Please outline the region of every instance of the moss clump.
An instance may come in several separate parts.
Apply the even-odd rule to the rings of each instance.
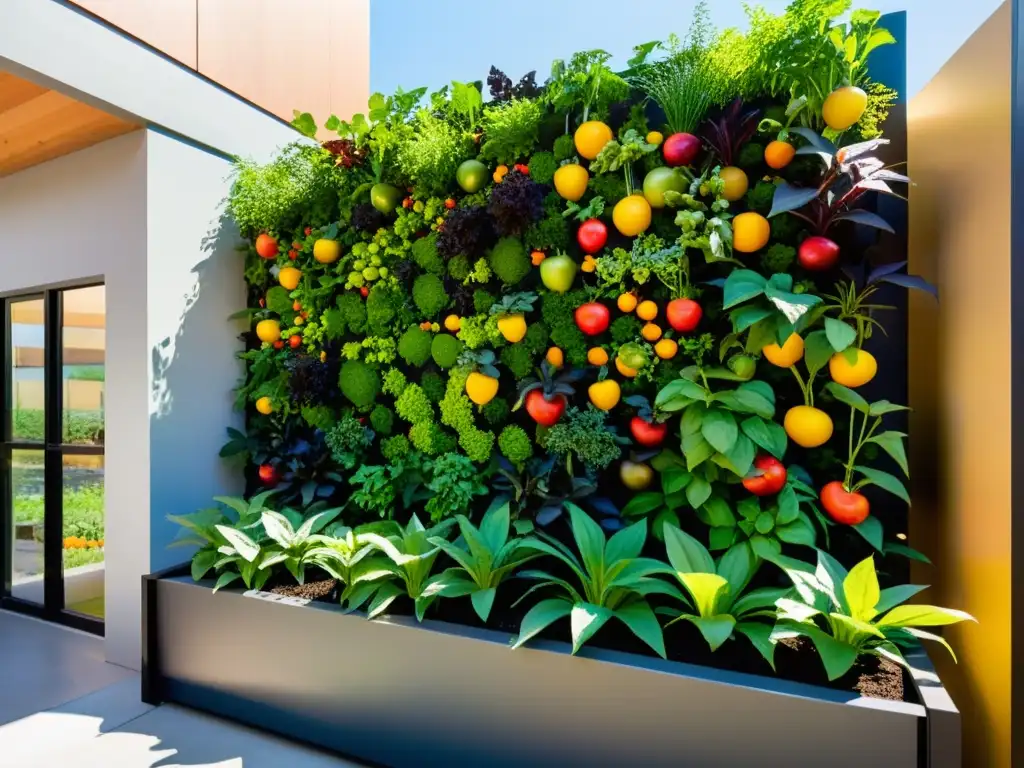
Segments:
[[[769,247],[763,255],[761,259],[762,267],[770,273],[781,273],[789,270],[796,258],[797,252],[794,247],[779,243],[776,243]]]
[[[433,421],[435,416],[432,403],[420,385],[410,384],[396,401],[395,410],[400,417],[411,424]]]
[[[365,302],[356,292],[345,292],[337,299],[337,306],[343,325],[338,335],[344,334],[346,328],[351,334],[359,334],[366,330],[367,314]]]
[[[554,159],[559,162],[572,158],[575,154],[575,148],[573,136],[570,134],[563,134],[554,141],[553,148]]]
[[[481,408],[481,415],[486,422],[493,427],[503,425],[508,419],[511,409],[508,401],[501,397],[497,397]]]
[[[396,294],[390,287],[378,284],[372,288],[366,300],[366,316],[369,327],[377,334],[384,334],[388,332],[390,325],[396,314]]]
[[[487,315],[491,307],[496,301],[495,296],[486,290],[478,289],[473,294],[474,311],[478,314]]]
[[[593,176],[588,185],[588,189],[593,196],[600,196],[604,199],[606,210],[610,210],[615,204],[627,196],[627,191],[625,181],[621,173],[607,173]]]
[[[532,355],[536,356],[547,348],[549,344],[550,333],[547,325],[541,322],[534,322],[529,325],[526,335],[523,339],[517,346],[522,346],[528,349]]]
[[[417,326],[412,326],[400,337],[398,348],[399,355],[410,365],[420,367],[426,364],[430,357],[432,337],[429,332],[421,329]]]
[[[494,433],[483,431],[476,427],[473,414],[474,406],[465,393],[465,385],[469,372],[465,369],[454,369],[449,379],[445,395],[440,404],[441,422],[458,432],[458,442],[464,453],[472,460],[479,463],[489,462],[492,454],[495,438]]]
[[[420,385],[427,396],[432,403],[439,403],[444,396],[446,387],[446,380],[439,374],[432,372],[428,372],[423,375],[420,382]]]
[[[437,249],[437,234],[432,234],[414,241],[411,250],[412,259],[423,271],[440,276],[445,273],[445,264]]]
[[[370,424],[374,431],[383,436],[390,435],[393,428],[395,415],[390,409],[382,405],[378,405],[371,411],[370,418]]]
[[[775,190],[775,186],[772,182],[759,181],[746,193],[746,202],[749,209],[762,214],[767,214],[771,210]]]
[[[391,463],[395,463],[406,457],[411,450],[410,440],[404,435],[397,435],[381,441],[381,452],[384,459]]]
[[[323,405],[304,405],[301,409],[301,415],[303,419],[309,426],[326,431],[333,427],[336,421],[333,411],[330,407]]]
[[[521,240],[515,237],[504,237],[499,240],[492,250],[488,260],[494,274],[506,285],[515,285],[522,281],[530,271],[531,265],[529,256]]]
[[[751,168],[759,165],[763,162],[764,154],[764,148],[761,144],[755,143],[747,143],[741,149],[736,160],[736,165],[741,168]]]
[[[498,446],[500,451],[512,464],[521,469],[524,464],[532,455],[532,445],[529,435],[520,426],[508,425],[502,431],[498,439]]]
[[[471,265],[468,257],[464,254],[456,254],[448,263],[448,274],[454,279],[460,281],[465,281],[471,273]]]
[[[552,183],[554,174],[558,167],[558,164],[554,156],[551,152],[542,151],[536,153],[530,157],[528,165],[529,170],[529,174],[534,181],[543,184],[548,184]]]
[[[428,273],[416,278],[413,284],[412,293],[413,300],[418,309],[427,317],[435,317],[448,303],[448,297],[445,291],[443,281],[436,274]]]
[[[569,225],[561,215],[548,215],[530,226],[524,234],[524,242],[530,249],[549,250],[565,250],[569,247],[570,241]]]
[[[501,362],[513,375],[517,380],[528,377],[531,373],[533,369],[533,358],[530,350],[521,344],[515,344],[507,347],[501,352]]]
[[[639,337],[642,327],[642,323],[635,317],[631,315],[625,315],[617,318],[611,323],[609,330],[613,341],[617,346],[634,341]]]
[[[423,422],[413,425],[408,434],[413,446],[424,454],[435,456],[455,451],[457,446],[454,438],[443,430],[436,422]]]
[[[587,300],[585,292],[577,290],[561,294],[545,294],[542,298],[541,309],[544,322],[550,329],[550,339],[552,344],[562,349],[566,359],[571,365],[579,367],[586,364],[586,354],[588,346],[587,338],[575,324],[574,314],[576,309]]]
[[[770,218],[771,234],[772,241],[794,242],[803,225],[800,219],[793,216],[783,215]]]
[[[352,404],[361,409],[370,408],[380,390],[381,382],[378,373],[366,363],[358,360],[351,360],[344,363],[341,367],[339,375],[339,386],[343,394]]]
[[[382,389],[387,394],[397,397],[402,394],[408,383],[406,377],[400,370],[392,368],[387,371],[384,376]]]
[[[439,334],[434,337],[431,346],[431,355],[435,363],[442,369],[449,369],[455,365],[463,350],[463,345],[453,336],[449,334]]]

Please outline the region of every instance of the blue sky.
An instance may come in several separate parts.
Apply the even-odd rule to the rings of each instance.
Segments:
[[[655,2],[596,0],[447,0],[371,0],[371,91],[393,92],[398,85],[407,89],[425,85],[435,89],[454,79],[468,80],[484,79],[491,63],[516,80],[532,68],[537,70],[539,83],[546,78],[552,59],[567,58],[578,49],[602,48],[613,54],[621,65],[629,56],[633,45],[654,39],[664,39],[671,31],[683,35],[689,26],[696,0],[675,0]],[[887,12],[908,9],[908,95],[912,97],[1000,4],[1000,0],[865,0],[854,4]],[[720,29],[745,23],[740,0],[711,0],[713,21]],[[786,7],[786,0],[764,0],[759,4],[776,13]]]

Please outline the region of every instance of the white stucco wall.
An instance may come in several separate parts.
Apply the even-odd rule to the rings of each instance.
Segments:
[[[135,132],[1,179],[0,183],[0,294],[102,277],[107,287],[106,378],[106,567],[105,571],[107,658],[130,667],[139,666],[140,576],[149,570],[150,521],[146,502],[149,497],[149,429],[147,420],[149,347],[147,334],[146,243],[146,132]]]
[[[238,335],[246,328],[243,321],[228,321],[229,316],[246,305],[242,255],[234,249],[240,241],[235,225],[223,218],[223,203],[229,188],[230,163],[221,157],[155,131],[147,131],[148,346],[150,350],[151,399],[149,404],[150,470],[150,547],[152,571],[182,562],[188,552],[166,548],[179,528],[165,519],[168,513],[188,513],[211,504],[211,496],[242,492],[242,474],[217,458],[229,425],[242,428],[242,417],[231,410],[232,392],[244,369],[233,353],[243,348]]]

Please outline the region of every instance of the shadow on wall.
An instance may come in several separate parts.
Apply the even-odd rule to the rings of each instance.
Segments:
[[[233,410],[233,390],[245,369],[233,352],[242,350],[239,334],[245,330],[243,321],[227,319],[245,302],[241,256],[236,249],[241,240],[233,220],[224,212],[218,222],[201,240],[202,260],[192,268],[192,286],[184,304],[175,336],[165,338],[152,347],[150,412],[151,478],[150,503],[151,527],[151,570],[155,571],[187,560],[188,551],[167,548],[179,530],[165,515],[186,513],[210,504],[212,496],[241,492],[241,474],[217,457],[227,426],[241,426],[242,416]]]

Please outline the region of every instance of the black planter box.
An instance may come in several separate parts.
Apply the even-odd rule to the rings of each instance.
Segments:
[[[263,593],[225,590],[214,594],[209,583],[194,583],[178,571],[144,577],[143,699],[150,703],[177,702],[359,759],[394,768],[533,768],[589,766],[830,766],[933,768],[960,766],[960,716],[923,652],[911,658],[917,704],[870,699],[836,690],[599,649],[586,649],[572,658],[567,644],[543,641],[512,652],[507,634],[403,617],[368,621],[362,615],[346,615],[336,606]]]

